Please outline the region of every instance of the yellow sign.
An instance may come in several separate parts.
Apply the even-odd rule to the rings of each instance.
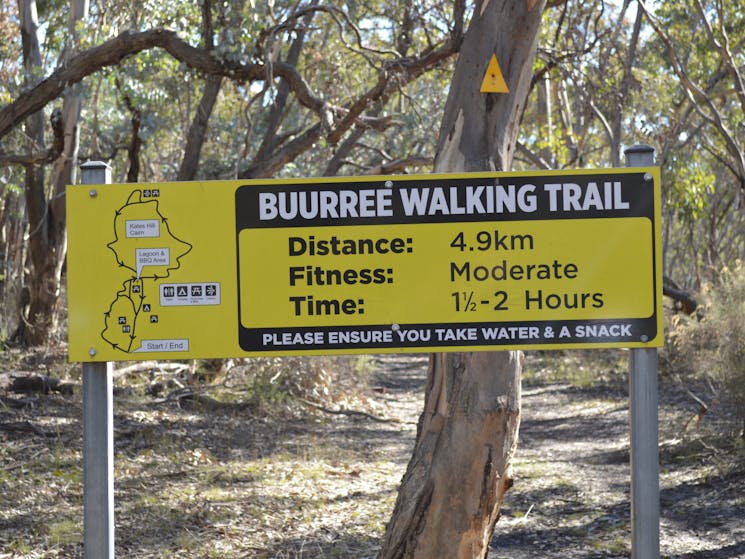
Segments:
[[[661,345],[661,274],[659,242],[659,172],[651,168],[592,171],[331,178],[292,180],[74,186],[68,188],[68,273],[70,357],[71,361],[214,357],[312,353],[348,353],[571,347],[644,347]]]
[[[509,89],[504,78],[496,56],[493,54],[482,82],[480,90],[481,93],[495,92],[496,93],[509,93]]]

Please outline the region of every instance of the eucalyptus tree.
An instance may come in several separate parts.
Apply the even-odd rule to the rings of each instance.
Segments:
[[[588,2],[584,0],[568,0],[545,19],[532,86],[535,94],[528,99],[516,157],[517,165],[545,168],[620,166],[621,147],[641,142],[656,146],[664,174],[664,255],[665,293],[690,309],[677,285],[690,289],[698,286],[705,268],[713,269],[741,253],[741,221],[731,209],[737,204],[738,190],[730,185],[734,178],[720,162],[724,154],[722,147],[736,145],[717,136],[717,126],[706,125],[670,64],[670,51],[685,59],[694,72],[716,76],[719,83],[725,76],[711,54],[719,51],[708,45],[710,38],[703,23],[689,27],[697,6],[663,5],[656,16],[649,16],[635,0]],[[668,19],[656,26],[668,42],[658,39],[651,21],[664,16]],[[711,101],[700,100],[701,110],[709,110]],[[716,148],[705,147],[713,140]],[[739,27],[732,21],[733,33]],[[710,17],[716,12],[704,10]],[[701,143],[702,133],[708,139]]]
[[[523,354],[515,351],[473,353],[443,353],[430,356],[424,408],[419,420],[415,448],[402,482],[392,519],[388,526],[380,559],[406,558],[451,559],[485,558],[505,494],[512,484],[512,458],[516,448],[520,416],[520,382]],[[489,171],[511,170],[520,121],[530,88],[540,25],[547,0],[490,0],[475,7],[454,72],[440,130],[434,167],[436,172]],[[493,55],[502,60],[505,80],[509,85],[508,93],[481,93],[481,80]]]
[[[666,77],[666,88],[660,87],[657,92],[669,101],[657,114],[647,117],[655,120],[655,133],[659,141],[663,167],[666,171],[668,215],[665,243],[666,266],[689,285],[697,287],[705,280],[716,278],[722,267],[731,265],[745,255],[745,219],[743,199],[745,192],[745,78],[742,68],[745,61],[745,26],[737,5],[716,0],[687,0],[683,2],[648,5],[640,1],[640,6],[654,33],[648,44],[644,64],[650,71]]]
[[[642,127],[638,118],[643,86],[640,75],[644,73],[639,52],[644,43],[642,14],[635,9],[635,0],[625,0],[619,3],[607,1],[568,0],[557,6],[545,20],[542,28],[535,70],[531,85],[532,92],[525,109],[515,164],[536,168],[555,168],[621,166],[622,147],[642,141],[653,142],[649,130]]]

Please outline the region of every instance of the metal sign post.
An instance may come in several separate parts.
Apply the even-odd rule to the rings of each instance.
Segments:
[[[659,481],[658,418],[658,386],[657,373],[658,361],[656,348],[636,348],[630,350],[630,385],[631,457],[631,517],[632,539],[632,559],[659,559],[659,526],[660,520]],[[647,145],[635,145],[625,151],[628,167],[646,167],[654,164],[654,149]]]
[[[114,504],[113,397],[112,376],[113,368],[111,362],[88,362],[83,364],[83,463],[84,485],[84,558],[89,559],[114,559]],[[111,168],[104,162],[89,162],[81,165],[81,184],[87,185],[111,184]],[[89,195],[93,197],[97,196],[96,190],[90,190]],[[91,357],[95,357],[95,350],[91,348]]]

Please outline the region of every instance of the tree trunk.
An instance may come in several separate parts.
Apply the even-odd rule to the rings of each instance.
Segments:
[[[29,250],[33,266],[33,253],[41,254],[46,251],[47,217],[46,199],[44,192],[44,172],[41,166],[32,163],[25,166],[24,194],[29,227]],[[23,58],[26,86],[33,86],[39,79],[42,61],[38,33],[39,26],[35,0],[19,0],[19,7],[23,52]],[[11,341],[18,342],[25,345],[31,343],[38,329],[37,324],[45,319],[39,316],[33,306],[19,305],[21,311],[17,328],[11,337]],[[29,153],[40,152],[44,145],[44,120],[43,111],[32,114],[26,121],[25,128]],[[29,280],[29,289],[21,290],[35,298],[42,289],[38,277],[37,271],[33,268]]]
[[[207,132],[208,124],[218,97],[222,84],[222,76],[207,74],[201,99],[189,129],[184,153],[177,177],[177,181],[189,181],[194,180],[200,163],[201,153]],[[206,49],[212,50],[214,46],[214,29],[212,17],[212,3],[206,0],[202,4],[202,28],[203,42]]]
[[[414,452],[402,482],[392,519],[389,524],[380,558],[464,559],[485,558],[504,494],[511,484],[510,463],[517,441],[519,416],[521,353],[504,351],[498,352],[436,354],[431,356],[425,399],[425,408],[420,418]]]
[[[511,167],[520,119],[525,107],[537,42],[537,33],[545,0],[486,0],[477,5],[457,61],[441,127],[435,164],[435,172],[507,170]],[[509,94],[497,93],[480,93],[480,87],[492,54],[496,55],[509,90]]]
[[[218,97],[222,82],[222,76],[211,75],[206,77],[202,98],[198,106],[187,136],[187,141],[183,157],[177,178],[178,181],[187,181],[194,180],[200,162],[201,152],[205,139],[209,120]]]
[[[516,448],[520,414],[520,380],[522,357],[521,352],[495,352],[435,354],[430,360],[424,410],[420,418],[414,451],[403,480],[379,558],[466,559],[485,558],[504,494],[511,485],[511,460]],[[511,167],[519,123],[529,89],[540,21],[546,0],[485,0],[477,4],[457,62],[441,128],[435,165],[436,172],[507,170]],[[480,93],[480,87],[492,54],[496,55],[510,93]]]
[[[40,345],[46,343],[50,334],[56,327],[56,316],[59,297],[63,264],[66,253],[66,239],[65,230],[66,218],[64,194],[66,185],[74,183],[76,175],[79,138],[78,125],[81,109],[81,84],[74,84],[65,91],[63,103],[64,148],[55,162],[51,174],[51,196],[48,201],[44,191],[43,174],[33,183],[27,177],[26,188],[26,199],[29,215],[30,236],[29,253],[32,271],[28,283],[30,298],[29,311],[17,340],[26,345]],[[75,28],[78,21],[85,17],[88,4],[86,0],[71,0],[68,26],[71,38],[62,55],[63,63],[71,57],[77,42]],[[33,22],[36,12],[35,7],[28,9]]]

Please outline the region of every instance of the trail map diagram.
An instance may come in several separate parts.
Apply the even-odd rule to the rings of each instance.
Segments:
[[[114,300],[104,315],[105,326],[100,336],[115,349],[127,353],[142,351],[142,341],[158,338],[160,295],[161,289],[176,289],[171,285],[164,287],[162,282],[181,267],[181,259],[191,251],[192,245],[176,237],[171,231],[167,219],[160,211],[158,198],[160,194],[157,189],[133,191],[124,205],[114,212],[114,240],[106,245],[113,253],[119,267],[127,270],[132,274],[123,283]]]

